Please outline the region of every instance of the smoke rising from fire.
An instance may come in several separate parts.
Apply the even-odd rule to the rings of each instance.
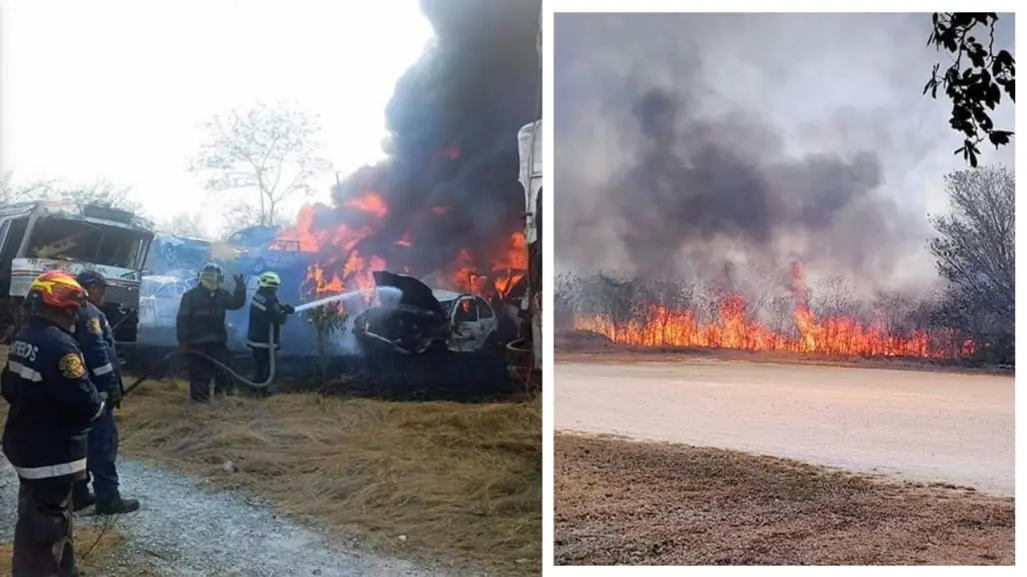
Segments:
[[[660,275],[694,261],[800,262],[814,274],[842,274],[875,288],[934,279],[933,261],[925,249],[932,232],[926,215],[947,210],[941,183],[944,173],[966,166],[953,152],[962,142],[948,126],[949,104],[943,97],[934,102],[920,93],[939,54],[924,46],[931,24],[929,14],[757,14],[606,15],[562,14],[555,19],[555,109],[556,251],[559,267],[587,272],[602,269],[646,276]],[[1013,15],[1003,15],[995,45],[1012,48]],[[1013,145],[996,152],[985,145],[983,162],[1013,163]],[[993,117],[998,126],[1013,127],[1012,107],[1003,105]]]
[[[386,114],[392,138],[387,147],[391,158],[379,164],[360,169],[332,190],[334,210],[319,210],[313,227],[320,230],[343,225],[353,230],[367,225],[367,231],[352,248],[365,255],[379,255],[392,271],[421,275],[454,268],[456,262],[484,273],[511,248],[511,235],[523,229],[523,191],[517,179],[519,165],[516,136],[519,128],[537,118],[538,55],[535,50],[540,0],[497,2],[486,0],[422,0],[421,6],[437,35],[422,57],[398,81]],[[368,201],[381,206],[368,210]],[[359,82],[345,89],[359,90]]]

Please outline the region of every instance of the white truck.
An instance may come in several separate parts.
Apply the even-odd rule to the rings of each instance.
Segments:
[[[22,304],[33,279],[44,272],[61,268],[75,274],[85,269],[93,269],[104,275],[109,284],[104,308],[118,341],[133,342],[137,339],[140,286],[144,265],[154,236],[152,223],[127,211],[100,205],[60,201],[30,201],[0,205],[0,335],[8,335],[10,328],[19,325],[22,315]]]
[[[541,370],[542,362],[542,254],[542,150],[542,119],[525,126],[518,133],[518,140],[520,160],[520,174],[519,179],[525,191],[525,237],[529,254],[527,280],[528,288],[521,308],[530,326],[522,329],[523,338],[529,339],[532,358],[532,368],[535,373]]]

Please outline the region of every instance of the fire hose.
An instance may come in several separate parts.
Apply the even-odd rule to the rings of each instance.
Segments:
[[[272,323],[269,329],[269,335],[268,344],[270,353],[269,358],[269,370],[267,379],[263,382],[258,383],[250,380],[235,371],[224,362],[210,355],[197,350],[174,351],[166,355],[153,364],[129,386],[124,388],[122,392],[122,397],[126,396],[136,389],[144,382],[149,380],[155,370],[177,356],[192,355],[205,359],[218,367],[231,377],[244,384],[255,389],[265,389],[271,384],[275,376],[277,343],[274,338],[274,330],[276,325]]]

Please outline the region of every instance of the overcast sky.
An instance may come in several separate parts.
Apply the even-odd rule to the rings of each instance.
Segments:
[[[100,176],[133,188],[133,197],[159,220],[175,212],[211,206],[196,177],[184,170],[204,138],[198,125],[214,114],[264,101],[293,100],[321,116],[325,154],[343,174],[380,157],[385,128],[384,110],[399,76],[418,58],[433,32],[415,0],[391,0],[387,2],[263,1],[182,1],[171,3],[112,1],[83,2],[35,0],[3,3],[0,7],[0,127],[0,169],[12,172],[16,183],[43,177],[61,177],[73,183],[91,182]],[[323,176],[316,200],[327,201],[333,173]],[[210,232],[218,231],[218,216],[210,211],[205,221]]]
[[[951,103],[920,96],[933,64],[943,56],[925,46],[931,23],[929,14],[608,14],[557,14],[554,27],[555,93],[555,152],[557,261],[560,266],[582,270],[617,269],[631,275],[646,258],[657,271],[684,248],[711,242],[722,227],[721,248],[743,244],[752,252],[773,248],[785,261],[797,253],[848,275],[914,276],[933,273],[933,262],[925,252],[928,214],[947,210],[942,175],[967,165],[952,152],[963,143],[947,125]],[[759,221],[759,200],[786,204],[802,197],[823,211],[806,211],[784,225]],[[997,151],[985,143],[983,163],[1000,162],[1014,168],[1014,145]],[[1014,21],[1012,14],[1002,17],[996,45],[1012,50]],[[672,104],[648,100],[649,137],[638,113],[645,94],[663,94]],[[1013,106],[1005,104],[993,117],[1000,128],[1014,130]],[[651,142],[667,137],[667,157],[646,158]],[[834,155],[834,160],[815,164],[803,155]],[[681,200],[705,195],[697,205]],[[712,214],[695,214],[695,205]]]

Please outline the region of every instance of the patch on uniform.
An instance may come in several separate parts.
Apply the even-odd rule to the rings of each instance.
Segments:
[[[86,369],[81,355],[77,353],[68,353],[61,358],[59,362],[59,367],[62,375],[69,379],[79,379],[86,375]]]
[[[103,330],[100,321],[99,317],[91,317],[87,322],[87,327],[90,332],[96,335],[103,335]]]

